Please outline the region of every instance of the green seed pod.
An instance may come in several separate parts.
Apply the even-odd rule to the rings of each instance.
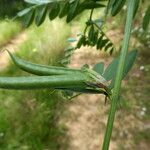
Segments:
[[[26,72],[38,75],[56,75],[71,74],[83,72],[81,70],[77,69],[72,69],[64,67],[49,66],[36,64],[35,63],[31,63],[27,61],[25,61],[17,57],[8,51],[9,54],[11,58],[15,65],[21,69],[22,70],[26,71]]]
[[[59,76],[45,76],[39,77],[41,76],[35,77],[0,77],[0,88],[7,89],[18,89],[22,90],[29,89],[35,89],[52,88],[56,89],[59,88],[78,88],[76,87],[85,88],[87,85],[83,82],[89,81],[92,79],[85,75],[76,76],[70,75],[72,76],[61,75],[57,75]]]

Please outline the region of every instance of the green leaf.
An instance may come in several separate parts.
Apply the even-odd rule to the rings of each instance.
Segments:
[[[30,7],[28,8],[27,8],[17,13],[17,16],[21,17],[25,15],[30,12],[30,11],[34,8]]]
[[[104,21],[101,19],[98,19],[91,21],[99,27],[101,27],[103,25]]]
[[[81,36],[78,42],[76,47],[79,49],[84,43],[85,41],[85,36]]]
[[[73,43],[71,42],[76,42],[78,40],[75,38],[71,38],[73,37],[69,38],[68,37],[67,42]]]
[[[47,5],[43,5],[39,6],[36,10],[36,15],[35,22],[37,26],[39,26],[45,21],[47,10]]]
[[[51,3],[55,1],[56,0],[23,0],[26,2],[32,4],[41,5]]]
[[[145,15],[143,19],[143,25],[142,25],[144,30],[146,30],[148,28],[150,21],[150,7],[149,5],[146,11]]]
[[[67,20],[66,20],[68,24],[77,14],[77,10],[79,3],[80,0],[75,0],[77,1],[73,1],[70,5],[69,11],[67,16]]]
[[[66,65],[68,65],[70,63],[70,59],[66,59],[68,58],[61,60],[61,64]]]
[[[68,59],[72,56],[73,52],[74,51],[69,51],[65,53],[65,59]]]
[[[50,20],[52,20],[56,18],[59,14],[60,10],[60,6],[59,3],[55,2],[57,3],[54,3],[53,7],[52,7],[50,12],[49,15]]]
[[[137,0],[135,5],[134,16],[133,14],[134,18],[138,10],[140,2],[140,0]]]
[[[106,13],[108,13],[110,9],[111,9],[114,4],[116,0],[109,0],[108,4],[107,5]]]
[[[68,47],[70,48],[67,48],[66,47],[65,52],[70,51],[72,51],[76,48],[72,47]]]
[[[105,50],[106,52],[109,48],[113,47],[113,44],[109,42],[105,47]]]
[[[105,39],[101,41],[99,48],[101,49],[105,47],[105,46],[109,41],[109,39]]]
[[[95,46],[98,40],[98,34],[99,34],[98,30],[94,32],[93,42],[92,40],[93,43],[93,46]]]
[[[112,47],[109,52],[110,54],[111,56],[112,54],[115,49],[116,48]]]
[[[127,0],[115,0],[115,1],[112,7],[111,12],[112,16],[114,16],[118,14],[123,7],[126,1]]]
[[[70,7],[69,2],[70,1],[66,1],[62,9],[61,10],[60,15],[59,13],[59,18],[62,18],[68,13],[69,9],[69,5]]]
[[[97,3],[93,1],[86,1],[84,2],[79,6],[83,9],[94,9],[102,7],[105,7],[105,5],[98,3]]]
[[[97,49],[100,49],[101,43],[104,36],[104,34],[102,34],[99,38],[97,42]]]
[[[102,75],[104,70],[104,63],[102,62],[95,64],[93,68],[93,70]]]
[[[30,11],[25,17],[24,15],[23,22],[23,23],[26,28],[30,26],[33,22],[35,15],[35,10]]]
[[[107,81],[112,80],[111,84],[111,88],[113,88],[114,84],[117,71],[119,61],[120,57],[120,55],[114,59],[108,66],[105,70],[104,74],[103,75],[103,76]],[[124,69],[125,67],[123,74],[122,79],[125,77],[133,65],[137,54],[137,50],[133,50],[131,51],[127,54],[125,62],[125,66]]]
[[[88,35],[88,39],[90,42],[91,44],[93,42],[95,30],[94,31],[94,26],[92,25],[89,30]]]

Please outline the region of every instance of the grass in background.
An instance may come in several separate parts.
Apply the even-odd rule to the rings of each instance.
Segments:
[[[2,20],[0,20],[0,46],[3,46],[5,44],[16,35],[21,31],[21,26],[18,22],[14,22]]]
[[[63,126],[65,125],[59,124],[59,117],[61,117],[63,113],[63,102],[60,94],[51,90],[42,90],[30,91],[32,90],[24,91],[19,91],[0,90],[0,150],[41,150],[45,149],[50,150],[57,150],[64,147],[68,147],[65,140],[68,138],[64,138],[66,128]],[[60,58],[63,54],[63,51],[66,45],[66,39],[70,33],[70,28],[64,23],[58,20],[54,22],[45,22],[42,26],[38,28],[34,26],[28,29],[26,33],[28,38],[18,49],[17,53],[20,57],[29,61],[35,62],[43,64],[50,64],[48,65],[56,64]],[[1,73],[1,75],[16,76],[27,75],[27,73],[21,71],[12,64],[10,64],[6,71]]]

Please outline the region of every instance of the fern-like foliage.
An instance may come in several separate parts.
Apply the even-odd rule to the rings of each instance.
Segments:
[[[74,18],[86,10],[90,10],[90,15],[85,24],[85,28],[83,32],[81,33],[77,39],[75,38],[69,38],[68,41],[71,42],[76,42],[77,43],[75,47],[71,46],[65,49],[65,57],[61,60],[61,64],[65,65],[69,63],[71,57],[75,50],[80,48],[83,46],[87,46],[96,47],[97,50],[103,50],[112,54],[115,49],[114,45],[111,41],[107,36],[103,30],[103,26],[105,22],[104,19],[99,18],[95,20],[92,17],[95,9],[106,8],[105,15],[106,17],[109,13],[113,16],[117,15],[126,3],[126,0],[25,0],[25,2],[29,3],[29,7],[23,10],[17,14],[17,17],[22,17],[25,27],[29,27],[34,21],[37,26],[39,26],[45,21],[47,14],[51,21],[58,17],[62,18],[66,17],[66,21],[67,23],[71,22]]]

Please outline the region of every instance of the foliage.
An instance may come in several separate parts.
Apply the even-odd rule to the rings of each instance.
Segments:
[[[25,2],[31,3],[32,5],[17,14],[19,17],[23,17],[24,22],[26,27],[30,26],[33,22],[35,19],[35,23],[38,27],[39,26],[44,22],[47,12],[49,15],[49,19],[52,20],[56,18],[57,17],[62,18],[66,16],[66,21],[67,23],[71,22],[74,18],[86,10],[90,10],[91,11],[89,19],[87,20],[85,24],[86,24],[84,31],[80,34],[78,39],[71,39],[73,38],[68,39],[69,42],[78,41],[75,47],[69,47],[65,49],[65,55],[66,57],[60,62],[65,65],[69,63],[70,62],[70,58],[74,51],[82,46],[96,46],[96,48],[101,50],[104,49],[105,51],[109,51],[111,55],[114,50],[115,49],[113,45],[113,44],[103,31],[103,23],[104,23],[103,19],[95,19],[97,20],[92,19],[94,9],[101,8],[105,7],[105,2],[93,1],[94,0],[84,1],[76,0],[72,1],[70,0],[62,1],[54,1],[56,0],[48,1],[33,1],[28,0]]]
[[[0,0],[0,19],[9,18],[11,18],[15,16],[17,12],[23,9],[26,5],[26,3],[22,0]],[[9,9],[8,7],[9,5]]]
[[[150,6],[148,6],[147,11],[146,9],[145,15],[143,19],[143,28],[145,31],[148,27],[150,22]]]
[[[94,71],[90,69],[85,69],[78,71],[81,73],[79,79],[77,74],[77,81],[75,75],[71,77],[70,75],[66,74],[66,76],[56,76],[54,81],[60,79],[61,79],[61,82],[52,82],[54,76],[48,77],[43,77],[43,79],[40,77],[21,77],[11,78],[1,77],[0,84],[1,88],[7,88],[8,86],[12,86],[9,88],[19,88],[23,87],[28,88],[35,88],[40,86],[40,83],[42,88],[48,87],[52,87],[56,89],[76,91],[82,92],[88,89],[97,90],[102,90],[104,95],[108,96],[111,101],[111,105],[103,147],[103,150],[108,150],[115,116],[120,92],[121,84],[123,78],[128,72],[131,68],[135,59],[136,55],[136,51],[132,51],[132,52],[128,54],[128,48],[131,34],[132,24],[134,18],[139,6],[140,0],[132,0],[134,1],[127,0],[127,14],[125,28],[125,33],[123,42],[121,48],[120,56],[113,61],[106,69],[103,75],[99,75]],[[121,11],[123,7],[126,3],[126,0],[109,0],[108,3],[104,1],[94,0],[66,0],[65,2],[62,0],[54,1],[56,0],[43,0],[45,1],[37,0],[24,0],[31,5],[30,6],[17,14],[20,17],[24,17],[25,22],[25,26],[28,27],[35,21],[35,25],[39,26],[43,23],[45,19],[47,14],[49,14],[49,19],[52,20],[56,18],[57,16],[61,18],[66,17],[66,22],[69,23],[77,16],[86,10],[90,10],[90,15],[86,22],[85,28],[82,34],[79,35],[79,40],[71,38],[68,39],[69,42],[77,41],[77,45],[74,47],[69,47],[69,49],[66,49],[66,57],[62,63],[67,64],[70,57],[75,49],[79,48],[82,46],[96,46],[97,49],[102,49],[109,52],[111,54],[114,50],[113,44],[103,31],[103,26],[107,18],[110,14],[114,17]],[[93,20],[92,16],[95,9],[100,8],[106,7],[106,12],[103,19],[99,19]],[[143,28],[146,29],[149,23],[149,8],[144,18]],[[97,72],[103,73],[103,63],[99,63],[96,67],[100,66],[102,68]],[[110,86],[105,84],[106,78],[112,81]],[[20,81],[24,78],[24,82]],[[67,70],[67,67],[62,68]],[[113,73],[115,69],[116,73]],[[71,86],[72,83],[75,86]],[[83,75],[81,72],[84,71]],[[25,64],[28,65],[28,62]]]
[[[136,38],[137,39],[138,39],[141,44],[147,48],[150,48],[150,29],[149,31],[150,27],[150,23],[149,25],[150,21],[150,6],[149,5],[145,11],[144,13],[142,10],[141,10],[139,14],[139,16],[141,12],[142,16],[139,20],[141,22],[142,22],[140,26],[135,26],[137,27],[133,28],[132,32],[133,34]],[[146,7],[148,4],[149,3],[145,3]]]
[[[47,149],[58,150],[63,144],[66,149],[64,137],[66,128],[62,124],[58,124],[59,117],[62,116],[64,108],[63,104],[64,104],[60,93],[49,90],[38,90],[34,91],[28,90],[24,91],[4,90],[0,90],[0,127],[0,149],[4,150],[9,149]],[[26,41],[19,46],[19,51],[17,51],[17,55],[24,56],[28,60],[35,62],[39,62],[45,64],[58,64],[57,62],[62,55],[62,51],[65,47],[65,40],[70,33],[70,28],[64,24],[57,20],[52,23],[45,22],[41,27],[37,28],[33,26],[26,31],[27,37]],[[27,76],[28,74],[20,70],[13,65],[15,64],[11,64],[4,72],[0,72],[1,76],[3,75],[8,76],[18,76],[22,75]],[[56,33],[58,27],[61,31],[61,37],[58,32]],[[53,30],[49,30],[50,27]],[[52,33],[53,37],[50,37]]]

